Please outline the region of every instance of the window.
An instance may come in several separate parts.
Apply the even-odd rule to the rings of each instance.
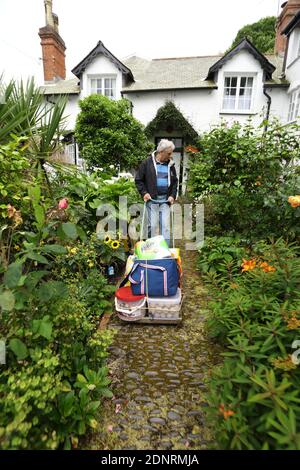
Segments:
[[[253,88],[254,78],[249,76],[240,76],[226,76],[225,79],[224,85],[223,106],[223,110],[240,111],[245,111],[251,109],[252,101],[252,94]]]
[[[298,89],[291,94],[290,99],[288,114],[288,122],[294,121],[299,115],[300,109],[300,89]]]
[[[91,78],[90,81],[90,86],[91,94],[101,94],[106,96],[112,99],[116,99],[116,79],[111,77],[102,77],[100,78]]]
[[[292,65],[300,56],[300,28],[296,28],[292,33],[290,37],[288,52],[288,58],[287,63],[288,61],[288,66]]]

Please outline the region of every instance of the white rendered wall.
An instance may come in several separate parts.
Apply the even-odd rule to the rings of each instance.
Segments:
[[[289,39],[288,52],[287,56],[286,69],[285,71],[287,80],[291,83],[291,89],[295,87],[295,82],[300,85],[300,56],[297,57],[298,50],[300,41],[300,28],[295,28],[292,32]]]
[[[89,78],[94,78],[104,76],[111,76],[112,78],[116,78],[116,99],[121,99],[122,79],[122,72],[107,58],[103,55],[100,55],[93,60],[86,68],[82,75],[82,97],[87,97],[90,93],[90,89]]]

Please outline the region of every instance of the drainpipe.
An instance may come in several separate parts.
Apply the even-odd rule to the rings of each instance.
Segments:
[[[263,88],[263,92],[264,94],[267,98],[267,108],[266,116],[265,118],[267,122],[269,119],[271,103],[272,100],[270,95],[266,92],[265,88]],[[264,132],[266,132],[268,128],[268,121],[265,125],[264,130]]]

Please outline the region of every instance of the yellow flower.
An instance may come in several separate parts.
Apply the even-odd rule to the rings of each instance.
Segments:
[[[290,202],[291,207],[295,208],[299,206],[300,206],[300,195],[295,195],[297,196],[290,196],[288,199],[289,204]]]
[[[119,248],[120,246],[120,242],[117,240],[115,240],[111,242],[111,247],[115,250]]]
[[[91,269],[94,265],[94,262],[92,260],[88,259],[87,262],[88,265]]]
[[[15,250],[18,251],[20,250],[20,246],[18,245],[14,245]]]
[[[71,254],[76,254],[78,252],[78,248],[74,247],[75,248],[72,248],[69,250]]]
[[[108,235],[106,235],[104,239],[104,243],[106,244],[110,244],[111,242],[112,241],[110,236]]]
[[[231,283],[230,286],[231,288],[235,289],[239,287],[237,283]]]

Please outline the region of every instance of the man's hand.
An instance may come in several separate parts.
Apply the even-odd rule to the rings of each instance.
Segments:
[[[147,193],[143,196],[144,202],[146,202],[151,199],[151,197],[149,193]]]
[[[168,199],[168,203],[169,201],[171,205],[174,204],[174,199],[171,195]]]

